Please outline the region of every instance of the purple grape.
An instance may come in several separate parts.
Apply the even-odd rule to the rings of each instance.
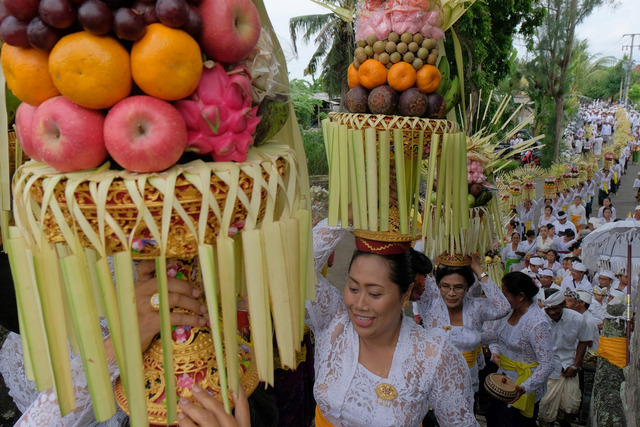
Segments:
[[[189,11],[188,6],[185,0],[158,0],[156,4],[156,13],[161,23],[169,27],[175,28],[179,28],[185,25],[188,20]]]
[[[195,38],[199,35],[202,29],[203,22],[201,13],[197,6],[192,4],[188,4],[189,11],[188,16],[188,20],[186,24],[181,28]]]
[[[0,38],[9,45],[26,48],[31,47],[27,36],[27,23],[20,21],[12,15],[8,15],[0,25]]]
[[[147,2],[143,0],[138,0],[133,4],[132,8],[142,15],[145,21],[146,25],[150,25],[150,24],[159,22],[156,12],[155,4]]]
[[[63,29],[72,26],[76,20],[76,10],[69,0],[41,0],[39,8],[40,18],[47,24],[55,28]]]
[[[27,28],[27,33],[28,39],[31,45],[36,48],[46,52],[50,52],[58,41],[62,38],[62,32],[59,30],[49,26],[40,20],[40,18],[36,17],[29,24]]]
[[[102,1],[96,0],[88,0],[78,8],[78,19],[84,30],[96,35],[103,35],[108,33],[113,27],[113,15],[108,5]]]
[[[9,13],[14,16],[18,19],[22,21],[27,22],[31,21],[34,17],[38,16],[38,10],[39,0],[4,0],[5,6]]]
[[[131,41],[136,41],[142,38],[146,32],[146,25],[144,19],[141,15],[131,8],[119,8],[114,15],[114,29],[119,38]]]
[[[104,0],[107,5],[111,8],[115,10],[121,7],[129,6],[132,1],[122,0]]]
[[[5,5],[4,4],[4,0],[0,0],[0,24],[3,22],[6,17],[10,15],[9,11],[7,10]]]

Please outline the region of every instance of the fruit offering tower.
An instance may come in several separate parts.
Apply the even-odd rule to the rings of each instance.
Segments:
[[[273,328],[282,365],[294,367],[303,332],[304,300],[315,295],[308,175],[300,133],[290,104],[286,64],[262,0],[4,0],[0,5],[3,75],[9,88],[21,101],[15,122],[19,144],[13,158],[19,165],[28,157],[32,159],[17,169],[10,188],[9,143],[6,134],[0,139],[2,186],[2,233],[15,281],[27,375],[41,391],[53,387],[63,416],[76,408],[67,343],[82,359],[97,422],[113,417],[117,404],[130,415],[132,427],[176,424],[178,397],[192,398],[191,388],[197,384],[222,399],[228,412],[233,405],[229,391],[244,387],[249,394],[260,381],[273,383]],[[155,260],[158,289],[153,301],[160,313],[161,332],[142,355],[132,265],[139,260]],[[208,312],[208,324],[198,329],[171,325],[168,279],[175,277],[199,282]],[[120,375],[114,395],[98,317],[106,317]],[[237,298],[246,296],[251,314],[251,346],[237,337]],[[5,108],[1,108],[0,122],[6,122]]]

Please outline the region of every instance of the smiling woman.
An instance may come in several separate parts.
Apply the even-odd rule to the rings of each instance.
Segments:
[[[483,323],[504,317],[509,313],[510,309],[509,303],[497,285],[493,283],[482,269],[479,256],[475,255],[471,258],[459,256],[455,258],[442,255],[438,259],[439,266],[436,271],[435,280],[428,276],[425,286],[425,290],[418,301],[418,310],[426,328],[432,328],[442,331],[447,340],[453,344],[465,357],[471,376],[474,392],[479,390],[478,367],[476,362],[481,344],[481,332]],[[487,298],[473,297],[468,290],[477,282]]]
[[[390,244],[373,249],[376,243],[357,237],[357,249],[350,265],[348,281],[343,295],[321,275],[317,273],[316,301],[307,301],[306,323],[313,331],[316,339],[315,358],[316,381],[313,392],[318,405],[316,412],[316,425],[320,427],[381,427],[385,426],[418,427],[431,407],[441,425],[477,426],[472,407],[473,401],[469,372],[462,356],[446,339],[431,334],[402,313],[402,308],[409,300],[413,289],[432,268],[428,258],[407,246]],[[324,220],[314,228],[315,271],[319,272],[347,230],[328,226]]]

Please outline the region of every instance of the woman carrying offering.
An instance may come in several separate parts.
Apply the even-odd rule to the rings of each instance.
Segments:
[[[441,425],[460,426],[477,426],[473,411],[473,398],[471,380],[464,358],[445,338],[432,334],[403,314],[403,306],[408,303],[414,287],[424,281],[424,275],[415,275],[416,271],[427,272],[432,269],[426,257],[412,249],[409,242],[391,243],[356,237],[356,250],[351,262],[347,283],[343,295],[319,273],[329,257],[347,230],[329,226],[323,220],[314,229],[314,248],[317,276],[316,301],[307,301],[306,322],[313,332],[316,340],[315,355],[316,380],[314,390],[317,405],[315,422],[318,427],[379,427],[394,426],[418,427],[431,407]]]
[[[493,327],[482,332],[484,344],[498,343],[499,347],[500,373],[504,374],[517,384],[517,394],[513,401],[505,403],[489,397],[485,409],[486,418],[488,427],[536,426],[539,402],[546,391],[547,380],[553,370],[553,350],[551,338],[551,329],[543,311],[534,302],[534,298],[538,293],[538,289],[529,276],[520,272],[513,272],[504,276],[502,283],[502,291],[509,303],[512,310],[510,315],[494,322]]]
[[[506,316],[510,309],[508,301],[497,286],[482,269],[479,255],[473,255],[469,266],[468,258],[456,257],[452,258],[442,255],[438,258],[439,266],[436,271],[435,282],[430,276],[426,279],[424,292],[418,301],[418,309],[426,329],[440,329],[445,336],[464,356],[470,371],[473,384],[474,392],[478,390],[478,368],[476,364],[477,355],[481,347],[481,332],[483,322],[491,321]],[[476,279],[487,298],[473,297],[469,294],[469,288],[476,283]]]
[[[552,249],[556,249],[556,245],[551,237],[548,236],[548,225],[544,225],[539,228],[540,233],[536,240],[536,251],[539,256],[546,257],[547,252]]]
[[[521,239],[519,233],[513,232],[511,236],[511,243],[507,244],[502,251],[501,256],[505,273],[512,271],[520,271],[522,268],[521,262],[526,252],[524,245],[520,241]]]

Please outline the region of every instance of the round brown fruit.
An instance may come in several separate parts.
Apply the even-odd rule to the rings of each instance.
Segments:
[[[397,48],[396,42],[390,41],[385,45],[385,48],[386,52],[390,54],[394,52],[396,52]]]
[[[410,52],[415,53],[419,50],[419,46],[418,43],[414,42],[412,42],[408,44],[408,48]]]
[[[435,92],[427,95],[428,99],[428,106],[426,114],[426,117],[433,119],[438,119],[444,117],[446,109],[446,103],[442,95]]]
[[[384,52],[380,54],[378,60],[384,65],[388,64],[390,61],[390,57],[388,53]]]
[[[401,40],[406,44],[408,44],[413,41],[413,35],[407,32],[406,32],[401,35]]]
[[[385,47],[386,43],[383,41],[376,41],[378,42],[374,43],[373,48],[374,52],[379,54],[385,51]]]
[[[371,34],[367,36],[366,40],[368,45],[371,46],[378,40],[377,36],[375,34]]]
[[[403,54],[407,52],[408,50],[408,46],[406,43],[402,42],[397,44],[397,51],[401,54]]]
[[[428,96],[415,87],[412,87],[402,93],[399,98],[398,108],[400,115],[404,116],[419,117],[423,117],[427,111],[428,101]]]
[[[361,63],[365,62],[368,59],[364,49],[365,48],[357,48],[354,53],[355,59],[359,61]]]
[[[369,57],[372,57],[374,53],[372,46],[366,46],[364,49],[365,54]]]
[[[414,42],[419,45],[423,43],[424,38],[421,33],[417,33],[413,35],[413,42]]]
[[[406,52],[403,57],[403,61],[408,63],[412,63],[415,58],[414,54],[411,52]]]
[[[396,52],[395,52],[390,55],[390,62],[394,64],[399,62],[402,60],[402,56],[400,53]]]
[[[354,68],[357,70],[358,70],[361,64],[359,61],[355,60],[354,59],[353,64]]]
[[[391,115],[396,111],[398,104],[398,94],[394,89],[387,85],[382,85],[373,89],[370,93],[368,99],[368,106],[371,113],[378,114]]]
[[[437,61],[438,55],[434,54],[430,54],[427,58],[426,63],[434,66]]]
[[[478,183],[474,183],[469,186],[469,194],[477,198],[483,192],[483,188],[482,184]]]
[[[422,68],[424,64],[421,58],[415,58],[412,63],[412,65],[416,71],[421,69]]]
[[[422,43],[422,47],[426,48],[426,49],[430,50],[436,47],[437,46],[437,42],[433,39],[424,39]]]
[[[357,47],[365,48],[363,47],[367,46],[367,41],[365,40],[359,40],[357,43]]]
[[[398,43],[399,39],[400,41],[400,36],[396,33],[395,32],[391,32],[388,37],[388,40],[395,43]]]
[[[349,112],[354,113],[367,113],[368,109],[368,103],[369,91],[362,86],[356,86],[348,91],[346,96],[345,105]]]
[[[420,47],[417,53],[418,58],[422,59],[424,60],[425,58],[426,60],[429,55],[429,50],[423,47]]]

